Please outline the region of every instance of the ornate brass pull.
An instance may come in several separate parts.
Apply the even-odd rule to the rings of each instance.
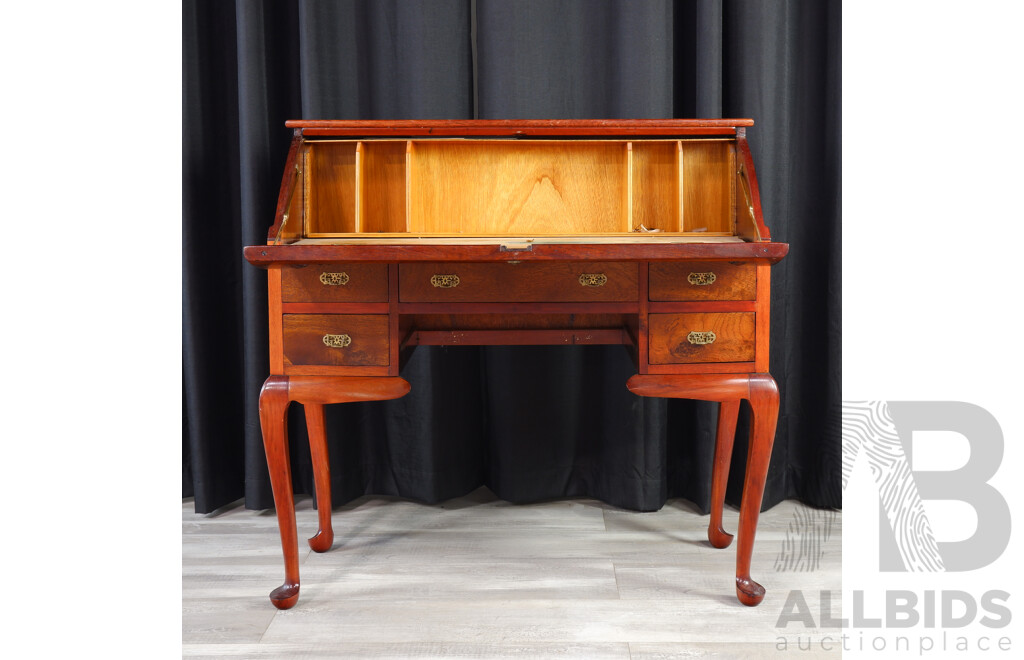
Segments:
[[[319,278],[322,284],[329,286],[345,286],[349,281],[349,276],[344,272],[339,273],[325,272],[320,275]]]
[[[454,274],[436,274],[431,277],[430,281],[433,286],[437,288],[453,288],[458,286],[460,282],[460,278]]]
[[[710,285],[716,281],[716,276],[714,272],[691,272],[688,276],[687,280],[691,285],[700,286]]]
[[[328,334],[323,336],[323,342],[327,347],[334,348],[343,348],[349,346],[352,340],[350,336],[346,334]]]
[[[591,287],[596,287],[603,286],[609,280],[605,274],[601,273],[592,274],[584,273],[579,276],[579,281],[582,286]]]
[[[716,334],[712,331],[692,331],[687,336],[687,341],[692,344],[697,345],[706,345],[711,344],[717,339]]]

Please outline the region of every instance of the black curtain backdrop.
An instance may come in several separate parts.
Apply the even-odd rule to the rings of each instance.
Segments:
[[[765,217],[775,240],[791,243],[790,255],[773,268],[772,366],[783,400],[764,507],[792,497],[821,508],[842,505],[838,407],[840,395],[840,9],[839,0],[658,2],[473,0],[348,2],[186,2],[183,11],[183,496],[193,496],[201,514],[243,497],[251,510],[273,507],[257,411],[259,389],[268,374],[266,274],[243,260],[242,246],[263,243],[272,218],[290,136],[285,119],[754,117],[756,124],[748,133],[758,172]],[[622,347],[557,347],[419,348],[403,372],[413,391],[398,401],[329,406],[327,418],[335,505],[372,492],[436,503],[486,485],[504,500],[521,502],[585,495],[632,510],[658,510],[668,498],[683,497],[707,511],[717,404],[634,397],[624,386],[635,370]],[[289,413],[295,491],[313,494],[312,475],[301,405]],[[739,502],[748,426],[742,412],[727,497]]]

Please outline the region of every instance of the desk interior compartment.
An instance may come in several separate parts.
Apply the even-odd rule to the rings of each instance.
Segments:
[[[421,139],[311,140],[303,143],[297,170],[301,176],[294,188],[302,218],[300,238],[321,239],[352,237],[567,236],[665,235],[728,236],[736,235],[737,181],[735,142],[729,139],[693,139]]]

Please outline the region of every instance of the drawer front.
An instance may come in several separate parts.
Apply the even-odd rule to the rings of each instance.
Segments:
[[[638,265],[634,262],[571,262],[567,263],[448,263],[400,264],[399,285],[399,297],[402,302],[627,302],[637,300]]]
[[[388,315],[299,314],[284,314],[283,319],[283,350],[285,365],[377,366],[389,366]]]
[[[749,362],[754,360],[755,350],[755,314],[750,312],[734,313],[705,313],[649,314],[649,364],[675,364],[721,362]]]
[[[756,295],[756,266],[750,263],[734,262],[652,262],[649,267],[649,300],[657,301],[755,300]]]
[[[282,268],[282,302],[386,302],[388,298],[388,276],[386,264],[314,264],[301,268]]]

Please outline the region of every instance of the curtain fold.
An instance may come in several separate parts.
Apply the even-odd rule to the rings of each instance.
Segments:
[[[765,215],[774,239],[791,243],[790,255],[773,268],[772,369],[783,393],[779,429],[764,501],[766,507],[792,496],[817,506],[841,506],[837,409],[840,396],[839,195],[839,2],[643,2],[457,0],[442,2],[269,2],[206,3],[184,2],[183,88],[183,496],[194,495],[196,512],[207,512],[244,496],[248,509],[273,507],[258,421],[258,392],[268,372],[265,272],[243,262],[241,246],[263,242],[272,219],[289,137],[284,119],[531,118],[753,117],[757,124],[748,132],[757,167]],[[371,492],[436,503],[485,485],[515,503],[583,494],[629,509],[656,510],[670,497],[685,497],[707,511],[717,404],[634,397],[624,387],[634,368],[622,347],[554,347],[418,348],[403,372],[413,391],[398,401],[327,406],[334,505]],[[295,491],[312,494],[312,475],[301,405],[289,412]],[[746,442],[745,412],[738,435],[728,497],[738,503]]]

